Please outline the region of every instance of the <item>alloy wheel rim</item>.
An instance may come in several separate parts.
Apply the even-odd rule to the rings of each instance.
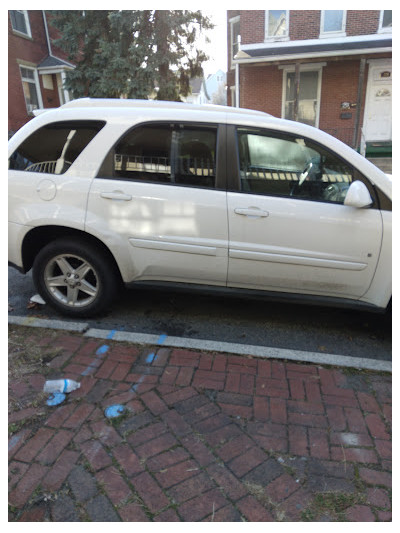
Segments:
[[[96,272],[93,266],[85,259],[77,255],[69,254],[60,254],[51,259],[47,264],[44,271],[44,282],[47,289],[54,299],[60,303],[71,308],[82,307],[89,305],[98,297],[100,283]]]

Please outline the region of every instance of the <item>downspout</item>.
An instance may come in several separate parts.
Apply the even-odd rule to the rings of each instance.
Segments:
[[[45,10],[42,10],[42,13],[45,31],[47,44],[49,56],[51,56],[53,57],[49,35]]]
[[[365,71],[366,59],[361,57],[360,63],[357,98],[356,111],[356,116],[353,137],[352,146],[356,151],[360,141],[360,136],[359,132],[360,126],[361,112],[362,96],[364,84]]]
[[[236,63],[235,68],[235,107],[240,107],[240,78],[239,63]],[[241,46],[241,37],[242,36],[238,35],[238,54],[234,57],[236,58],[239,54],[240,56]]]
[[[240,96],[239,92],[240,88],[239,67],[239,63],[236,63],[235,68],[235,107],[240,107]]]

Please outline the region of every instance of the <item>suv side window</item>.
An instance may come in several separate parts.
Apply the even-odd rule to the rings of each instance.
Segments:
[[[362,179],[357,171],[343,161],[337,156],[324,148],[304,138],[293,135],[254,129],[237,128],[237,135],[239,151],[240,175],[240,183],[241,191],[257,194],[286,197],[322,202],[343,204],[348,189],[352,181],[356,179]]]
[[[187,125],[159,124],[150,124],[136,127],[125,135],[118,143],[106,159],[100,170],[98,177],[124,179],[138,181],[210,188],[215,188],[216,167],[217,127]]]
[[[102,121],[71,121],[69,122],[58,122],[47,125],[37,130],[26,139],[10,157],[9,164],[10,169],[23,171],[56,174],[61,174],[65,173],[79,155],[106,123]]]

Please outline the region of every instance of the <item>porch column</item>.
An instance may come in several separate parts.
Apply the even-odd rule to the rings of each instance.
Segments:
[[[294,85],[295,83],[294,99],[293,120],[298,122],[299,102],[300,79],[300,63],[296,61],[295,68],[295,76]]]

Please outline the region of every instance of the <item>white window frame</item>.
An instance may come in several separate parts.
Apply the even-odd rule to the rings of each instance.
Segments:
[[[284,35],[280,36],[271,36],[268,34],[269,22],[269,11],[271,10],[265,10],[265,25],[264,40],[265,42],[270,41],[285,41],[289,40],[289,10],[286,10],[286,32]]]
[[[321,63],[300,64],[300,72],[311,71],[318,71],[317,103],[316,116],[315,127],[318,128],[319,127],[320,113],[321,97],[322,77],[322,71],[323,67],[327,65],[326,61]],[[285,118],[286,91],[287,81],[287,74],[290,73],[295,72],[295,65],[290,65],[284,66],[277,67],[283,71],[283,76],[282,99],[281,114],[281,118]]]
[[[43,102],[40,88],[40,84],[37,69],[31,66],[20,63],[19,66],[20,70],[21,82],[35,83],[38,101],[38,108],[43,110]],[[33,80],[29,78],[24,78],[21,69],[22,68],[29,70],[33,72],[34,78]],[[25,98],[25,93],[24,98],[28,115],[33,116],[33,110],[28,108],[28,104]]]
[[[234,68],[233,60],[234,56],[233,51],[234,44],[233,39],[233,27],[235,23],[239,23],[240,21],[240,16],[236,16],[230,19],[229,18],[230,32],[230,69]],[[237,43],[238,45],[238,52],[240,49],[240,34],[238,35],[239,39]]]
[[[383,27],[383,19],[385,10],[381,10],[380,12],[380,16],[379,23],[378,33],[392,33],[392,27]]]
[[[345,10],[339,10],[337,11],[342,11],[343,15],[342,16],[342,26],[340,30],[330,31],[324,31],[325,16],[326,10],[321,10],[320,29],[320,38],[333,37],[342,37],[346,36],[346,27],[347,11]]]
[[[32,38],[31,29],[29,19],[29,15],[27,10],[9,10],[12,11],[17,11],[22,14],[24,15],[26,27],[27,29],[27,33],[21,31],[15,28],[14,28],[12,20],[11,13],[10,14],[11,23],[14,34],[15,33],[19,35],[27,37]]]

